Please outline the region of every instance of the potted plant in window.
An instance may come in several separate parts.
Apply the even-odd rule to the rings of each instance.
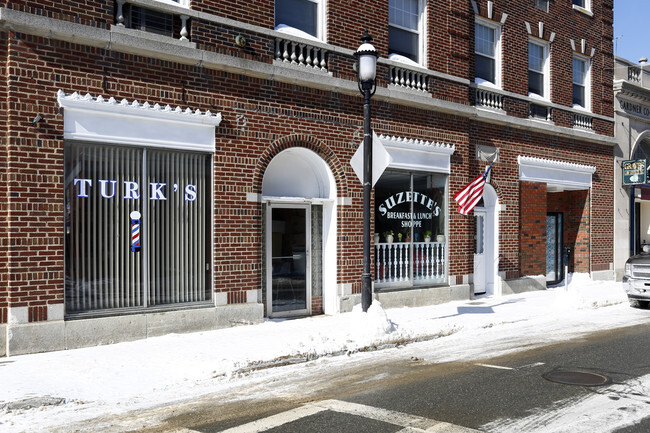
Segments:
[[[429,242],[431,241],[431,232],[430,230],[426,230],[424,234],[424,241],[428,243]]]
[[[384,232],[384,237],[387,243],[393,243],[394,238],[393,231],[391,230]]]

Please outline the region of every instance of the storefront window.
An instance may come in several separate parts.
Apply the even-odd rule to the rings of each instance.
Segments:
[[[388,286],[403,286],[429,284],[440,284],[445,282],[445,187],[447,176],[443,174],[427,174],[387,171],[382,176],[375,188],[375,283],[377,287]]]
[[[211,294],[211,154],[78,143],[66,143],[65,152],[65,295],[67,315],[209,301]]]

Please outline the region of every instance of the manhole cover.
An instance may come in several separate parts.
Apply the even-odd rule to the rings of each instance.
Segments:
[[[553,382],[570,385],[589,386],[600,386],[608,384],[612,381],[609,378],[603,375],[596,373],[584,371],[564,370],[555,370],[550,372],[549,372],[542,375],[545,379]]]

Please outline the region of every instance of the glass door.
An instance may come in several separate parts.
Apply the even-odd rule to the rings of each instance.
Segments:
[[[562,259],[563,243],[563,234],[562,213],[547,213],[546,255],[546,280],[548,284],[556,284],[563,280],[564,276]]]
[[[311,243],[311,210],[309,205],[294,205],[275,204],[267,206],[271,216],[267,219],[267,312],[270,317],[301,315],[310,314],[311,306],[311,263],[309,247]]]

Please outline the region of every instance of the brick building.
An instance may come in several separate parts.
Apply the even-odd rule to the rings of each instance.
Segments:
[[[362,261],[362,187],[349,163],[362,138],[362,100],[357,86],[353,54],[367,28],[379,53],[377,90],[372,100],[372,126],[392,161],[374,188],[374,295],[385,307],[423,305],[485,293],[495,295],[535,289],[563,280],[564,246],[571,247],[568,269],[611,279],[613,258],[613,181],[612,0],[570,0],[466,1],[414,0],[360,3],[334,0],[137,0],[53,2],[21,0],[0,3],[4,119],[2,213],[0,312],[0,356],[61,349],[260,321],[264,318],[348,312],[360,300]],[[459,214],[451,196],[493,163],[482,201],[468,217]]]

